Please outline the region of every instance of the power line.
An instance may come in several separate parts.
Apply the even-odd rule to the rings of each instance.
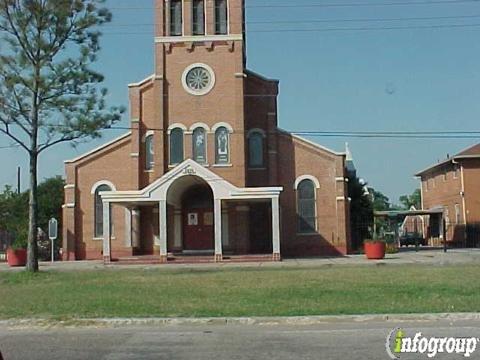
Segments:
[[[395,26],[369,27],[337,27],[318,29],[273,29],[253,30],[249,30],[248,33],[255,33],[296,32],[338,32],[361,31],[372,31],[395,30],[410,30],[433,29],[449,29],[472,28],[479,28],[480,23],[473,23],[471,24],[459,24],[417,25]],[[103,32],[104,36],[113,35],[152,35],[152,32]]]
[[[402,21],[421,21],[442,20],[465,19],[470,19],[479,18],[480,14],[476,15],[441,16],[410,17],[382,18],[354,18],[332,19],[314,19],[292,20],[276,20],[254,21],[238,22],[240,24],[252,25],[261,24],[300,24],[323,23],[359,22],[379,22]],[[154,26],[158,23],[133,23],[129,24],[125,23],[123,24],[112,24],[104,25],[105,28],[120,27]],[[235,24],[236,22],[231,22]]]
[[[349,8],[362,7],[379,7],[402,6],[436,5],[450,5],[472,3],[478,3],[479,0],[445,0],[441,1],[437,0],[423,0],[421,1],[407,1],[391,2],[365,3],[324,3],[294,4],[277,4],[279,3],[272,4],[246,5],[245,8],[297,8],[310,8],[314,7],[325,8],[334,8],[338,7],[342,8],[351,7]],[[139,7],[107,7],[111,10],[155,10],[160,8],[154,6],[150,7],[141,6]],[[229,8],[241,8],[241,6],[233,6]]]

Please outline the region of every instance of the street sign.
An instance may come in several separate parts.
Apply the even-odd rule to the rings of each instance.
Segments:
[[[51,261],[53,264],[54,260],[54,241],[57,239],[58,235],[58,222],[55,218],[51,218],[49,221],[48,229],[49,231],[49,238],[51,241]]]
[[[49,221],[49,238],[50,240],[54,240],[57,239],[58,235],[58,222],[55,218],[51,218]]]

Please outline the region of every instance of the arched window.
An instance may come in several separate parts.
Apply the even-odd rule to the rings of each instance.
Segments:
[[[184,140],[183,136],[184,134],[182,128],[174,128],[170,133],[170,164],[175,165],[181,163],[184,159]]]
[[[248,137],[249,155],[249,167],[254,168],[259,168],[264,167],[264,136],[260,131],[255,131],[250,133]]]
[[[145,170],[152,170],[154,165],[154,147],[153,134],[151,134],[146,136],[145,141]]]
[[[297,191],[298,233],[312,233],[316,232],[317,228],[316,207],[316,189],[315,185],[313,181],[309,179],[305,179],[298,184]]]
[[[206,133],[204,128],[197,127],[193,132],[193,140],[192,144],[193,148],[193,160],[200,164],[205,164],[207,160],[206,157]]]
[[[216,164],[229,164],[229,132],[227,128],[221,125],[215,132],[215,144]]]
[[[94,195],[94,217],[95,217],[94,236],[95,238],[99,238],[103,237],[103,203],[99,192],[106,191],[112,191],[112,189],[109,185],[103,184],[98,186],[95,190]],[[110,216],[110,230],[112,236],[112,220]]]

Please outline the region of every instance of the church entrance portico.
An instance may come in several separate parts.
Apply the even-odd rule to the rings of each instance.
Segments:
[[[280,235],[279,198],[282,187],[238,188],[189,158],[141,191],[115,191],[101,192],[104,211],[104,220],[103,256],[105,262],[111,262],[111,237],[109,229],[109,211],[111,204],[121,205],[127,208],[138,207],[154,207],[153,215],[158,217],[158,231],[152,231],[155,252],[160,255],[160,262],[167,262],[169,253],[213,255],[215,261],[223,261],[224,250],[232,254],[270,251],[273,260],[280,260]],[[262,224],[268,227],[259,243],[253,241],[250,224],[255,225],[255,214],[267,214],[270,218]],[[247,242],[240,252],[239,247],[243,237]],[[136,243],[148,242],[149,239],[137,239]],[[127,224],[127,232],[132,230],[130,220]],[[265,244],[265,239],[271,239],[270,244]]]

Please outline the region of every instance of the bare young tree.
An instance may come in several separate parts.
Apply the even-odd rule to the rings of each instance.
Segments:
[[[106,0],[0,0],[0,132],[9,138],[15,145],[24,149],[28,155],[30,180],[29,195],[29,222],[27,271],[38,272],[37,229],[37,172],[39,155],[51,146],[64,142],[69,142],[73,144],[93,138],[100,137],[100,130],[109,126],[120,119],[124,109],[116,107],[107,109],[105,101],[107,90],[99,88],[105,77],[92,69],[99,51],[100,25],[111,21],[111,14],[103,5]]]

